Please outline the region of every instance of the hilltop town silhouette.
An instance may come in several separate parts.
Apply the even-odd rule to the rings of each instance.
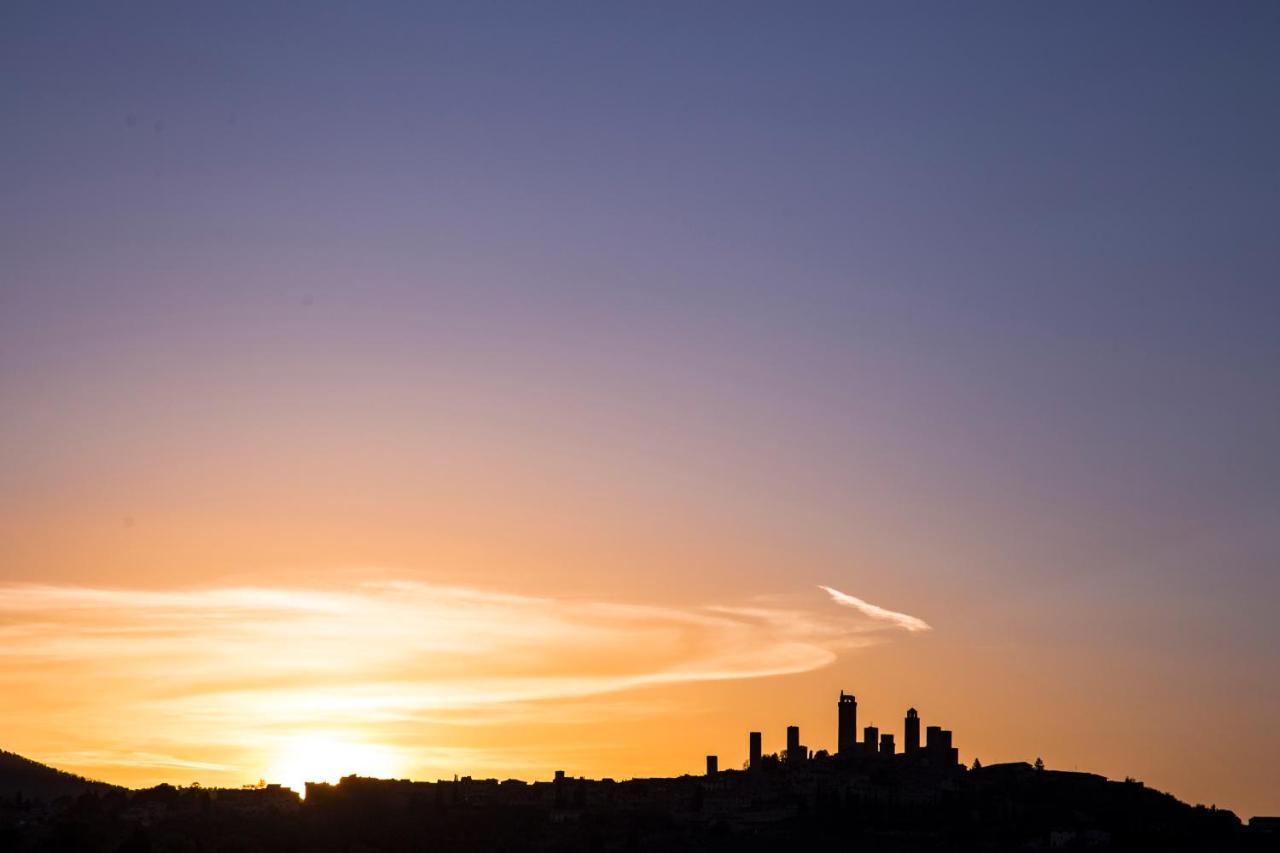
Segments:
[[[838,731],[835,753],[802,744],[798,725],[787,727],[785,751],[765,755],[760,731],[749,731],[743,769],[720,769],[718,755],[707,755],[704,774],[620,781],[573,778],[558,770],[549,782],[462,778],[429,782],[347,776],[335,784],[307,782],[304,798],[277,783],[228,789],[165,786],[133,791],[64,773],[9,753],[0,753],[0,851],[91,851],[105,853],[256,851],[635,851],[846,850],[875,851],[1083,849],[1209,851],[1280,849],[1280,817],[1256,817],[1245,824],[1229,810],[1187,804],[1132,779],[1113,781],[1097,774],[1047,769],[1042,761],[962,766],[950,730],[929,724],[921,741],[921,716],[914,707],[905,711],[900,752],[894,734],[867,725],[858,738],[856,696],[841,690],[837,701]]]

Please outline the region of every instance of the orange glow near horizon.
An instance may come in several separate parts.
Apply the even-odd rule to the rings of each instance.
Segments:
[[[920,619],[863,603],[851,607],[835,590],[688,607],[516,595],[396,579],[379,579],[326,587],[218,587],[176,591],[41,585],[0,586],[5,689],[24,694],[27,706],[10,720],[16,747],[66,769],[135,785],[193,776],[205,784],[238,785],[261,778],[301,790],[306,781],[333,781],[344,774],[417,776],[479,773],[497,767],[543,773],[564,755],[555,741],[467,746],[466,732],[606,723],[619,714],[601,699],[697,684],[777,677],[828,668],[839,655],[892,640],[907,619],[912,630],[928,629]]]
[[[1158,671],[1117,661],[1078,665],[1065,650],[1042,649],[1035,656],[1005,645],[1001,661],[948,639],[955,625],[936,605],[923,609],[886,598],[878,605],[845,590],[807,586],[789,592],[691,604],[505,592],[368,572],[293,579],[260,586],[237,584],[180,588],[37,584],[0,584],[0,691],[6,698],[6,748],[65,770],[133,787],[170,783],[236,787],[263,779],[301,790],[307,781],[331,781],[351,773],[431,780],[455,775],[546,780],[559,768],[575,775],[622,778],[697,772],[704,754],[719,754],[724,767],[738,766],[746,753],[746,731],[763,730],[766,751],[781,749],[785,725],[799,723],[813,749],[834,746],[835,697],[843,687],[859,694],[860,720],[897,732],[906,706],[916,705],[926,721],[954,728],[963,761],[1030,760],[1042,754],[1050,765],[1138,777],[1193,801],[1181,757],[1151,752],[1149,745],[1179,738],[1184,715],[1135,714],[1144,703],[1163,702]],[[1058,724],[1062,707],[1078,709],[1075,727]],[[1224,781],[1199,773],[1197,785],[1209,790]],[[987,613],[996,620],[1004,603],[993,601]]]
[[[322,782],[335,783],[343,776],[352,774],[380,778],[394,778],[403,776],[406,772],[399,762],[394,749],[353,739],[341,733],[327,733],[321,732],[286,739],[280,744],[267,769],[266,778],[304,794],[306,782]]]

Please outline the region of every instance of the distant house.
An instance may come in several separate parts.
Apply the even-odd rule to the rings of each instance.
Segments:
[[[1259,833],[1269,835],[1280,835],[1280,816],[1255,816],[1249,820],[1248,826],[1249,832]]]

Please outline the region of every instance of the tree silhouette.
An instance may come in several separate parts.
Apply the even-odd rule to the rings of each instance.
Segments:
[[[1045,769],[1045,765],[1041,757],[1037,757],[1034,763],[1034,768],[1038,771],[1042,771]]]

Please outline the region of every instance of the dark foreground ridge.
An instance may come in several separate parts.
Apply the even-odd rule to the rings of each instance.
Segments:
[[[20,794],[32,800],[51,801],[62,797],[77,796],[86,792],[105,793],[124,790],[105,783],[92,781],[79,776],[55,769],[10,752],[0,750],[0,796],[11,800]]]
[[[1131,851],[1256,851],[1280,849],[1280,818],[1255,818],[1246,826],[1230,811],[1188,805],[1131,779],[1116,783],[1096,774],[1047,770],[1040,762],[960,766],[949,730],[930,726],[921,744],[918,713],[907,711],[902,752],[896,751],[893,736],[868,726],[856,739],[856,699],[842,692],[838,703],[839,733],[836,754],[804,748],[797,727],[788,728],[786,752],[763,755],[760,732],[750,732],[745,769],[720,771],[717,756],[708,756],[705,775],[622,781],[571,778],[560,772],[545,782],[464,778],[434,783],[347,777],[337,784],[309,783],[305,800],[278,785],[239,789],[177,788],[167,785],[135,792],[85,780],[2,752],[0,759],[0,851],[101,851],[105,853],[260,851],[459,851],[779,851],[802,850],[894,851],[1120,850]]]

